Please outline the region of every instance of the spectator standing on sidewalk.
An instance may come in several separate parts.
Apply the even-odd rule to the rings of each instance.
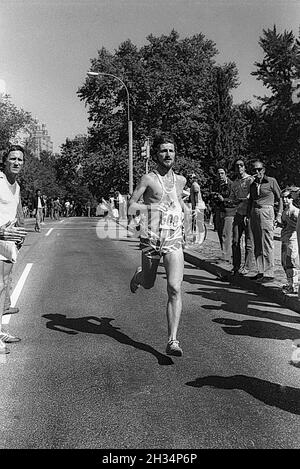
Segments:
[[[87,217],[91,217],[91,201],[89,198],[88,201],[87,201],[85,206],[86,210]]]
[[[54,219],[54,201],[52,197],[51,197],[49,201],[48,210],[50,214],[50,218],[53,219]]]
[[[249,221],[246,217],[247,213],[247,208],[250,191],[250,186],[254,179],[251,175],[247,174],[244,160],[242,158],[238,158],[234,163],[234,169],[237,176],[235,180],[233,181],[231,189],[230,198],[237,208],[233,223],[233,240],[232,244],[233,264],[233,269],[232,271],[233,275],[240,274],[247,274],[251,268],[254,259],[253,246],[253,239]],[[245,260],[244,265],[241,270],[241,240],[243,233],[245,236]]]
[[[117,194],[118,199],[118,203],[119,215],[120,219],[125,219],[127,215],[126,211],[127,213],[126,201],[123,195],[118,191]]]
[[[73,200],[71,200],[70,207],[70,216],[72,217],[76,215],[75,212],[75,201]]]
[[[53,209],[54,219],[57,220],[59,219],[60,211],[61,207],[59,197],[58,197],[54,200],[53,205]]]
[[[281,262],[287,278],[287,284],[283,285],[282,290],[287,293],[297,293],[298,289],[298,272],[297,268],[298,254],[298,245],[296,228],[299,215],[299,209],[294,206],[292,192],[287,188],[281,192],[283,203],[282,221],[277,225],[282,227],[281,234]]]
[[[206,206],[203,200],[197,175],[194,172],[191,176],[191,180],[192,182],[190,190],[190,199],[192,211],[192,230],[194,242],[196,239],[196,230],[197,220],[201,220],[202,223],[204,223],[204,211]]]
[[[41,230],[40,226],[42,222],[43,218],[44,199],[43,198],[41,194],[41,190],[37,188],[35,195],[33,199],[33,208],[35,215],[36,221],[35,226],[35,230],[36,232],[40,232]]]
[[[229,198],[231,190],[232,182],[227,176],[225,168],[218,168],[217,173],[218,180],[213,193],[213,199],[215,206],[215,224],[218,235],[223,258],[226,262],[231,262],[232,254],[232,230],[233,220],[236,209],[230,206]]]
[[[254,181],[250,184],[250,195],[247,210],[247,216],[250,220],[250,224],[253,236],[254,246],[254,253],[256,261],[258,274],[253,278],[263,283],[274,280],[274,229],[281,220],[283,202],[282,201],[280,188],[275,178],[266,176],[265,171],[265,166],[261,160],[255,160],[253,164]],[[274,203],[279,201],[279,211],[275,220]]]
[[[44,203],[43,206],[43,213],[42,220],[41,224],[45,224],[45,217],[49,216],[48,215],[47,210],[47,197],[48,196],[44,195],[42,197]]]
[[[65,205],[65,216],[68,217],[69,217],[70,205],[70,203],[68,199],[67,199],[64,205]]]

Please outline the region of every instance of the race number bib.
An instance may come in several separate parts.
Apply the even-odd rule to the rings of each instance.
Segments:
[[[181,224],[182,217],[182,213],[180,212],[169,210],[165,212],[161,212],[160,217],[160,229],[165,230],[176,230]]]

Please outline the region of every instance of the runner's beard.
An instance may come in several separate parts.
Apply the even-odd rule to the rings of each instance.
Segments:
[[[171,169],[174,165],[174,160],[172,161],[165,161],[158,163],[158,166],[164,169]]]

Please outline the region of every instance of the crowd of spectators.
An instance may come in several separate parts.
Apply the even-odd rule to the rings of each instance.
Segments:
[[[44,218],[48,217],[53,220],[57,220],[63,217],[96,216],[96,204],[89,200],[84,203],[79,201],[76,201],[71,198],[49,197],[41,193],[40,189],[37,189],[33,197],[22,201],[24,216],[26,218],[36,217],[37,211],[37,196],[38,190],[41,203],[41,222],[44,223]]]
[[[276,179],[267,175],[264,163],[258,160],[251,162],[247,171],[246,163],[241,157],[234,162],[234,180],[229,179],[225,167],[217,168],[216,181],[212,186],[206,205],[208,210],[207,219],[212,220],[214,228],[218,235],[220,246],[220,255],[223,260],[232,266],[231,275],[247,275],[256,268],[257,274],[251,278],[260,283],[266,283],[274,281],[274,229],[281,227],[281,262],[287,278],[287,283],[281,287],[286,293],[300,293],[298,286],[298,278],[300,235],[300,216],[298,221],[299,210],[293,201],[299,197],[300,189],[293,186],[281,190]],[[244,238],[244,250],[240,247]],[[245,254],[242,260],[242,250]]]

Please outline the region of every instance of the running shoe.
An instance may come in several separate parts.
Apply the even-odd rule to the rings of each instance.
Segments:
[[[137,274],[142,271],[142,267],[138,267],[130,282],[130,289],[132,293],[135,293],[139,287],[140,285],[137,281]]]
[[[245,266],[240,269],[239,270],[240,275],[245,275],[249,274],[250,270],[246,267]]]
[[[4,343],[13,343],[21,341],[21,339],[15,336],[14,336],[8,332],[0,332],[0,340]]]
[[[183,354],[183,352],[180,346],[179,345],[179,341],[174,339],[169,341],[166,348],[166,353],[167,355],[178,356],[182,356]]]

